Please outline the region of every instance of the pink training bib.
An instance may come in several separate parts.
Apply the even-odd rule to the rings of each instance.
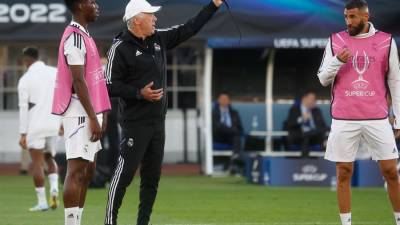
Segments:
[[[366,38],[356,38],[351,36],[345,31],[333,34],[331,37],[333,55],[337,55],[343,48],[348,48],[352,54],[352,58],[344,65],[339,70],[333,84],[332,93],[332,102],[331,109],[332,117],[336,119],[353,120],[362,120],[383,119],[388,116],[388,107],[386,98],[388,91],[386,77],[389,67],[389,57],[392,40],[392,35],[378,31],[373,36]]]
[[[84,76],[88,89],[90,99],[96,114],[110,110],[111,106],[105,81],[100,59],[96,45],[93,39],[76,27],[68,26],[65,30],[60,45],[59,49],[56,84],[54,94],[52,112],[53,114],[62,115],[67,110],[71,100],[72,90],[72,75],[67,63],[66,58],[64,55],[64,44],[67,38],[73,33],[78,33],[83,37],[86,49],[86,63],[84,71],[85,72]]]

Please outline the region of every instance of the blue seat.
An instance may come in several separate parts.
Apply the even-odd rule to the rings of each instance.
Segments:
[[[233,145],[224,143],[219,143],[215,142],[214,141],[213,146],[214,151],[224,151],[231,150],[233,149]]]
[[[266,107],[265,103],[232,103],[233,108],[237,110],[241,118],[242,123],[244,130],[245,135],[250,133],[253,129],[252,124],[255,117],[257,120],[257,130],[262,131],[266,131]],[[293,104],[277,103],[273,103],[273,131],[283,131],[283,122],[287,119],[289,111]],[[331,121],[330,108],[330,104],[318,104],[319,109],[320,108],[326,123],[329,128]],[[279,141],[280,145],[276,150],[279,149],[284,150],[285,147],[283,145],[285,137],[275,137],[274,142],[278,143]],[[310,146],[312,151],[322,151],[322,146],[318,145]],[[292,146],[294,147],[287,147],[291,150],[299,150],[301,147]]]
[[[310,145],[309,148],[311,151],[321,151],[323,150],[321,145],[317,144],[315,145]],[[290,145],[287,150],[290,151],[300,151],[301,149],[300,145]]]

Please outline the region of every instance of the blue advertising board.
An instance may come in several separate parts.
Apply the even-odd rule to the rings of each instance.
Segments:
[[[246,160],[246,178],[249,183],[255,183],[263,185],[278,186],[329,186],[336,185],[336,172],[335,163],[330,162],[320,158],[312,159],[282,158],[256,156],[258,157],[248,157]],[[369,160],[359,160],[361,161],[356,161],[353,179],[353,186],[366,187],[382,187],[384,182],[376,162]]]
[[[366,187],[382,187],[384,184],[384,180],[380,172],[380,170],[377,162],[370,160],[360,160],[355,162],[355,166],[353,178],[353,186]]]
[[[214,16],[195,38],[207,40],[211,47],[254,47],[295,48],[325,48],[326,41],[331,33],[346,29],[343,13],[345,0],[245,0],[227,0],[231,7],[233,19],[224,5]],[[63,0],[1,0],[0,5],[0,41],[34,41],[59,40],[64,29],[71,19],[71,15],[65,6]],[[117,34],[126,27],[122,19],[128,0],[97,0],[100,10],[100,16],[97,22],[90,25],[91,32],[97,40],[112,41],[113,36]],[[210,0],[148,0],[152,4],[162,6],[162,10],[155,15],[158,17],[157,28],[165,28],[184,23],[196,15],[203,6],[210,3]],[[396,38],[400,37],[400,31],[397,26],[400,18],[400,0],[381,0],[379,1],[368,1],[371,13],[371,20],[377,29],[394,34]],[[241,36],[235,25],[236,23],[241,31]],[[240,45],[238,41],[239,37],[243,38]]]

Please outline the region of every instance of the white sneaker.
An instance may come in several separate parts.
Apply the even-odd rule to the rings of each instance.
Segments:
[[[39,205],[39,204],[29,209],[30,212],[47,211],[49,208],[47,204],[45,205]]]

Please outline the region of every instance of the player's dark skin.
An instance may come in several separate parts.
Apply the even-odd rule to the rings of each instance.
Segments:
[[[77,159],[68,159],[67,172],[64,184],[64,193],[63,197],[64,201],[64,207],[67,208],[76,207],[83,208],[86,196],[86,192],[89,184],[94,172],[95,166],[95,162],[90,162],[80,158]],[[101,127],[98,120],[89,97],[88,90],[84,77],[84,66],[78,65],[69,66],[72,74],[73,87],[88,116],[91,135],[91,141],[94,142],[98,141],[101,137],[107,125],[107,113],[103,113],[103,122]],[[75,8],[73,14],[73,20],[87,29],[88,24],[95,21],[99,15],[99,8],[95,0],[82,0]]]

